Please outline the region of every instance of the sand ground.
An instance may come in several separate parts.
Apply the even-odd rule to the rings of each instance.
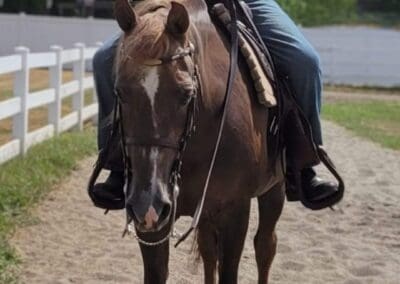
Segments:
[[[278,252],[273,265],[271,283],[332,283],[361,284],[367,283],[388,284],[400,284],[400,152],[383,149],[375,144],[355,137],[345,130],[329,122],[324,122],[325,137],[326,145],[344,176],[347,184],[347,194],[338,211],[325,210],[318,212],[312,212],[303,208],[298,204],[286,204],[285,208],[278,227]],[[12,240],[12,244],[16,247],[23,261],[20,270],[21,282],[26,283],[141,283],[143,274],[140,253],[136,241],[131,238],[120,239],[124,220],[123,213],[112,213],[106,216],[92,206],[87,197],[85,187],[94,159],[90,158],[81,162],[79,166],[63,184],[59,186],[32,212],[39,221],[34,225],[19,229]],[[192,242],[189,240],[180,247],[171,251],[169,283],[202,283],[202,266],[194,262],[190,251]],[[252,243],[257,224],[256,210],[253,205],[249,230],[240,268],[240,283],[256,283],[257,274]],[[178,229],[184,230],[190,220],[178,221]]]

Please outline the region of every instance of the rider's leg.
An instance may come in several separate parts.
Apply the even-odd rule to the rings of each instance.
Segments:
[[[111,129],[110,124],[114,103],[114,97],[113,93],[114,81],[112,72],[114,59],[119,36],[118,34],[108,40],[98,49],[93,58],[93,71],[99,106],[99,118],[98,145],[99,149],[104,148],[107,142],[109,132]]]
[[[307,40],[295,24],[274,0],[245,0],[252,12],[254,21],[259,31],[273,58],[276,69],[280,76],[288,76],[289,83],[298,103],[311,124],[314,139],[317,144],[322,144],[321,128],[319,116],[321,104],[322,85],[322,81],[319,56],[313,47]]]
[[[278,73],[283,77],[288,77],[289,84],[297,102],[310,122],[314,140],[318,145],[322,145],[322,139],[320,119],[319,115],[321,106],[322,80],[319,55],[307,40],[296,25],[274,0],[245,0],[252,12],[254,21],[265,43],[269,49]],[[310,168],[304,170],[302,174],[303,186],[313,198],[318,199],[324,197],[336,190],[336,185],[329,183],[317,178],[314,170]]]
[[[106,145],[111,131],[112,115],[114,104],[114,89],[113,66],[119,35],[116,35],[104,43],[95,54],[93,60],[93,70],[99,106],[98,141],[98,146],[99,150],[103,149]],[[122,158],[122,154],[118,145],[116,149],[109,158],[105,168],[112,171],[106,181],[106,182],[95,185],[94,190],[94,195],[102,201],[96,203],[99,207],[107,207],[104,209],[116,209],[124,207],[123,182],[124,182]],[[98,203],[106,203],[111,200],[114,206],[102,205]]]

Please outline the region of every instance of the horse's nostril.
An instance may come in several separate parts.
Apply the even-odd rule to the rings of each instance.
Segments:
[[[128,201],[126,208],[128,216],[134,221],[136,228],[141,231],[151,231],[158,230],[168,224],[169,222],[172,209],[172,205],[168,202],[154,202],[148,207],[140,206],[140,203],[134,203],[137,205],[130,204]]]
[[[138,217],[135,213],[135,212],[132,206],[128,205],[127,204],[126,208],[128,215],[135,223],[142,223],[143,221],[143,219],[139,218]]]
[[[171,205],[169,204],[165,204],[165,206],[164,206],[160,215],[160,220],[164,220],[168,218],[170,214],[171,210]]]

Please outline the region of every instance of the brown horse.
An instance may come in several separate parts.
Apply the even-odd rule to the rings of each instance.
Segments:
[[[206,3],[202,0],[178,0],[179,3],[168,0],[144,0],[131,9],[127,0],[116,0],[115,16],[123,32],[120,42],[115,65],[116,87],[120,103],[120,111],[128,177],[125,190],[128,214],[134,221],[138,237],[142,239],[140,246],[144,263],[144,283],[165,283],[168,277],[169,235],[175,216],[194,216],[198,202],[201,198],[216,140],[228,75],[229,63],[228,41],[220,30],[212,23]],[[215,283],[217,271],[219,283],[236,283],[239,263],[248,226],[251,199],[257,196],[259,212],[259,228],[254,240],[260,283],[267,283],[269,271],[276,249],[275,225],[280,216],[284,202],[283,175],[280,162],[270,165],[267,150],[267,130],[268,110],[257,102],[247,67],[240,63],[240,72],[236,76],[221,143],[210,182],[198,228],[198,246],[204,265],[205,283]],[[179,198],[174,202],[174,188],[171,184],[171,172],[176,166],[177,160],[182,162]],[[189,142],[185,140],[192,129],[193,119],[197,127]],[[180,160],[176,156],[183,154],[181,142],[188,142],[186,151]]]

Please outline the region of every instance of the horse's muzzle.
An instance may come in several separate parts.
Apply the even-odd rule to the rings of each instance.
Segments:
[[[149,192],[142,192],[140,198],[136,198],[128,199],[126,205],[127,212],[129,216],[133,219],[136,227],[139,232],[155,232],[160,231],[163,227],[169,223],[172,210],[172,202],[169,200],[165,200],[165,198],[162,198],[157,195],[152,197]]]

